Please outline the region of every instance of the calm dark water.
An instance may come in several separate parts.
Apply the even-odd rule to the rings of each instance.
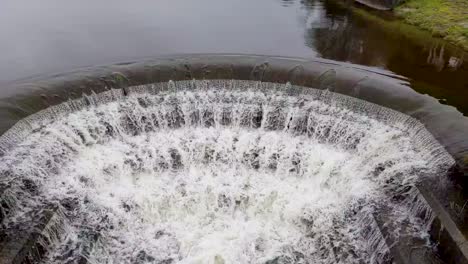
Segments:
[[[413,28],[401,27],[395,22],[377,21],[355,13],[330,1],[260,0],[190,0],[126,1],[122,0],[104,1],[83,0],[79,1],[45,0],[37,1],[15,0],[3,0],[0,4],[0,84],[35,75],[62,72],[80,67],[98,65],[179,53],[246,53],[303,57],[307,58],[320,57],[366,65],[386,69],[411,79],[412,87],[421,93],[426,93],[456,107],[468,115],[468,54]]]

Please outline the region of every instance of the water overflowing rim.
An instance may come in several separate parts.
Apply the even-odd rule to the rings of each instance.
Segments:
[[[399,123],[406,127],[409,134],[413,139],[414,144],[418,147],[429,147],[429,151],[435,155],[434,160],[441,161],[440,164],[446,163],[450,165],[454,163],[453,157],[447,152],[424,126],[421,122],[412,117],[389,108],[385,107],[357,98],[346,95],[333,92],[327,89],[323,90],[319,89],[295,85],[289,83],[283,84],[257,81],[239,80],[194,80],[162,82],[143,85],[131,86],[120,89],[113,89],[89,96],[86,96],[52,106],[33,114],[21,120],[2,135],[0,137],[0,156],[4,155],[8,151],[22,141],[32,132],[40,128],[42,121],[46,120],[52,122],[61,118],[66,114],[107,103],[123,98],[145,94],[156,94],[162,92],[176,92],[188,89],[249,89],[253,88],[260,91],[277,90],[284,92],[289,95],[294,96],[307,95],[325,102],[342,107],[357,113],[362,113],[371,118],[376,119],[384,123],[391,122]]]
[[[236,80],[187,80],[185,81],[172,81],[125,87],[121,89],[114,89],[64,102],[42,110],[23,119],[16,124],[2,136],[0,136],[0,150],[7,151],[27,137],[31,133],[42,127],[46,124],[62,118],[70,113],[98,106],[132,97],[136,97],[161,93],[168,94],[190,90],[204,91],[221,89],[242,91],[252,89],[256,91],[278,91],[290,96],[314,99],[340,108],[344,108],[356,113],[370,117],[388,125],[394,125],[403,129],[410,137],[417,148],[423,148],[431,154],[432,164],[444,164],[453,162],[452,158],[424,127],[417,119],[391,109],[367,102],[361,99],[329,91],[295,85],[256,81]],[[378,223],[374,223],[377,233],[382,232]],[[377,240],[381,245],[386,247],[385,240]],[[366,215],[369,221],[373,219],[373,215]],[[412,195],[408,201],[413,201]],[[431,217],[427,222],[432,222]],[[441,171],[447,169],[441,167]]]
[[[138,85],[161,82],[198,79],[222,79],[253,80],[277,83],[290,83],[296,85],[330,90],[334,92],[362,99],[403,113],[413,117],[420,121],[434,137],[456,160],[459,168],[468,176],[468,119],[451,106],[441,104],[438,100],[427,95],[420,94],[410,88],[407,79],[384,70],[318,58],[311,59],[287,57],[235,54],[187,54],[183,55],[174,55],[97,67],[85,68],[70,72],[21,80],[3,86],[0,96],[0,133],[5,132],[20,120],[52,105],[56,105],[67,100],[79,98],[84,94],[98,93],[113,88],[122,88]]]
[[[75,111],[89,106],[91,102],[82,95],[96,94],[113,100],[113,93],[123,96],[130,96],[149,87],[162,86],[175,88],[184,83],[217,83],[222,79],[259,85],[288,87],[289,90],[311,91],[317,94],[328,94],[340,100],[346,100],[358,103],[367,102],[369,106],[386,109],[382,112],[399,114],[406,122],[413,122],[421,125],[423,134],[430,138],[436,148],[442,145],[445,149],[443,156],[450,159],[455,158],[461,168],[468,168],[468,120],[452,107],[440,104],[437,100],[426,95],[422,95],[409,88],[406,81],[390,74],[368,71],[359,66],[319,59],[309,60],[293,58],[241,55],[232,54],[218,55],[198,54],[200,55],[181,55],[174,57],[120,64],[90,69],[16,83],[10,87],[14,92],[0,98],[0,119],[6,118],[7,128],[0,128],[0,132],[8,130],[0,138],[0,147],[5,142],[15,142],[8,149],[28,135],[33,128],[32,123],[46,116],[58,118],[64,109],[62,103],[73,99],[77,107],[66,111]],[[211,81],[192,81],[202,79]],[[172,84],[168,80],[175,80]]]

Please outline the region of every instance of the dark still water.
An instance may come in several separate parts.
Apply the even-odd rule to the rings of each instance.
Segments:
[[[0,2],[0,84],[35,75],[58,73],[81,67],[144,59],[164,55],[180,53],[243,53],[288,56],[311,58],[318,57],[361,64],[386,69],[409,78],[414,89],[421,93],[426,93],[456,107],[468,115],[468,54],[411,27],[402,26],[398,22],[372,18],[344,8],[330,1],[258,0],[214,0],[102,1],[82,0],[78,1],[45,0],[39,1],[5,0]]]

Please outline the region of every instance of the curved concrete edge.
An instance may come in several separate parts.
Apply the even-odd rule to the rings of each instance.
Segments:
[[[84,94],[99,93],[114,88],[122,88],[130,86],[161,82],[198,79],[228,79],[251,80],[279,83],[289,82],[292,84],[320,89],[327,89],[334,92],[358,98],[404,113],[419,120],[456,160],[459,169],[465,177],[458,177],[468,189],[468,119],[453,107],[440,104],[435,98],[420,94],[410,88],[406,79],[386,71],[361,66],[321,59],[308,59],[254,55],[222,54],[191,54],[159,58],[138,62],[133,62],[81,69],[77,71],[56,75],[26,79],[1,87],[0,104],[0,134],[4,132],[20,120],[45,108],[72,99],[77,99]]]
[[[217,89],[247,89],[253,87],[262,91],[275,90],[280,90],[285,93],[297,97],[305,97],[315,100],[320,100],[372,118],[388,125],[402,128],[411,137],[414,147],[426,152],[431,156],[430,161],[438,171],[445,173],[453,165],[454,161],[452,157],[427,130],[421,122],[414,118],[395,110],[385,107],[354,97],[332,92],[327,89],[318,89],[309,87],[277,83],[247,80],[218,80],[192,80],[161,82],[143,85],[129,86],[119,89],[114,89],[96,94],[65,102],[55,105],[28,116],[17,123],[0,137],[0,156],[23,140],[31,133],[44,125],[44,120],[56,120],[71,112],[78,111],[88,107],[123,99],[128,96],[143,94],[154,94],[166,91],[174,92],[195,89],[204,90],[208,88]]]
[[[206,90],[207,88],[214,89],[248,89],[252,87],[262,91],[267,91],[273,89],[294,96],[318,100],[338,106],[347,108],[354,112],[365,114],[391,126],[402,127],[412,138],[415,146],[428,146],[432,148],[431,154],[435,157],[434,162],[440,162],[440,159],[453,161],[451,156],[446,152],[423,126],[420,122],[413,118],[400,112],[371,103],[358,98],[323,90],[307,87],[292,85],[246,80],[186,80],[184,81],[170,81],[144,85],[130,86],[119,89],[113,89],[77,99],[60,103],[35,113],[20,121],[0,137],[0,155],[3,147],[11,144],[10,148],[21,142],[30,133],[44,125],[43,121],[52,122],[72,112],[127,98],[150,94],[157,94],[163,92],[176,92],[194,89]],[[385,253],[382,259],[392,259],[397,263],[412,263],[413,257],[405,250],[400,241],[391,240],[383,238],[375,245],[378,247],[386,243],[390,246],[390,251]],[[80,257],[77,263],[85,263],[98,238],[100,233],[82,231],[82,236],[86,238],[80,248]],[[415,242],[407,238],[404,243],[411,243]],[[18,240],[26,246],[31,243]],[[375,227],[385,231],[385,227]],[[4,193],[2,198],[10,197]],[[11,209],[11,205],[6,206]],[[439,155],[434,154],[438,151]],[[420,261],[416,263],[424,263]]]
[[[132,62],[81,69],[77,71],[49,76],[26,79],[1,87],[0,104],[0,133],[4,132],[21,119],[48,107],[70,99],[76,99],[84,94],[97,93],[113,88],[121,88],[129,86],[160,82],[196,79],[226,79],[255,80],[279,83],[289,83],[303,86],[324,89],[358,98],[390,108],[409,115],[421,121],[433,135],[457,161],[461,171],[468,177],[468,119],[453,107],[440,104],[435,98],[417,93],[409,87],[407,80],[388,71],[322,59],[308,59],[254,55],[220,54],[191,54],[159,58],[138,62]]]
[[[227,79],[256,80],[281,83],[289,82],[293,84],[321,89],[327,89],[378,104],[407,114],[421,121],[433,135],[457,161],[461,173],[465,175],[462,184],[468,186],[468,119],[453,107],[440,104],[438,100],[427,95],[422,95],[411,89],[406,79],[388,71],[318,58],[310,59],[253,55],[225,54],[188,54],[161,57],[147,60],[80,69],[76,71],[42,77],[24,79],[1,87],[0,102],[0,133],[4,132],[21,119],[38,111],[69,99],[76,99],[82,95],[109,89],[150,83],[194,79]]]

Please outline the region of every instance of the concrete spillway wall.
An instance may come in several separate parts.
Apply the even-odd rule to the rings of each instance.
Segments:
[[[404,113],[419,120],[457,161],[457,182],[465,183],[468,176],[468,120],[453,107],[440,104],[435,98],[415,92],[404,77],[395,75],[390,72],[355,65],[320,59],[309,60],[294,58],[236,55],[202,55],[185,55],[154,59],[141,62],[132,62],[100,67],[81,69],[77,71],[49,76],[21,80],[3,87],[0,97],[0,133],[3,133],[19,120],[46,108],[71,99],[79,98],[84,94],[99,93],[112,88],[123,88],[124,93],[128,93],[129,86],[160,82],[199,79],[226,79],[249,80],[278,83],[287,83],[327,90],[361,99]],[[441,234],[442,226],[447,226],[447,216],[444,214],[443,223],[436,225],[436,234]],[[464,244],[457,239],[454,244]]]
[[[257,80],[268,82],[284,83],[289,82],[296,85],[324,89],[362,99],[404,113],[421,121],[433,135],[457,161],[459,171],[468,177],[468,119],[453,107],[441,104],[438,100],[427,95],[422,95],[411,89],[409,83],[405,78],[384,70],[320,59],[310,60],[295,58],[237,55],[202,55],[181,55],[144,61],[81,69],[76,71],[49,76],[17,81],[3,87],[0,96],[0,133],[3,133],[20,119],[53,105],[94,92],[98,93],[110,89],[157,82],[198,79],[224,79]],[[464,182],[465,177],[459,179]]]

